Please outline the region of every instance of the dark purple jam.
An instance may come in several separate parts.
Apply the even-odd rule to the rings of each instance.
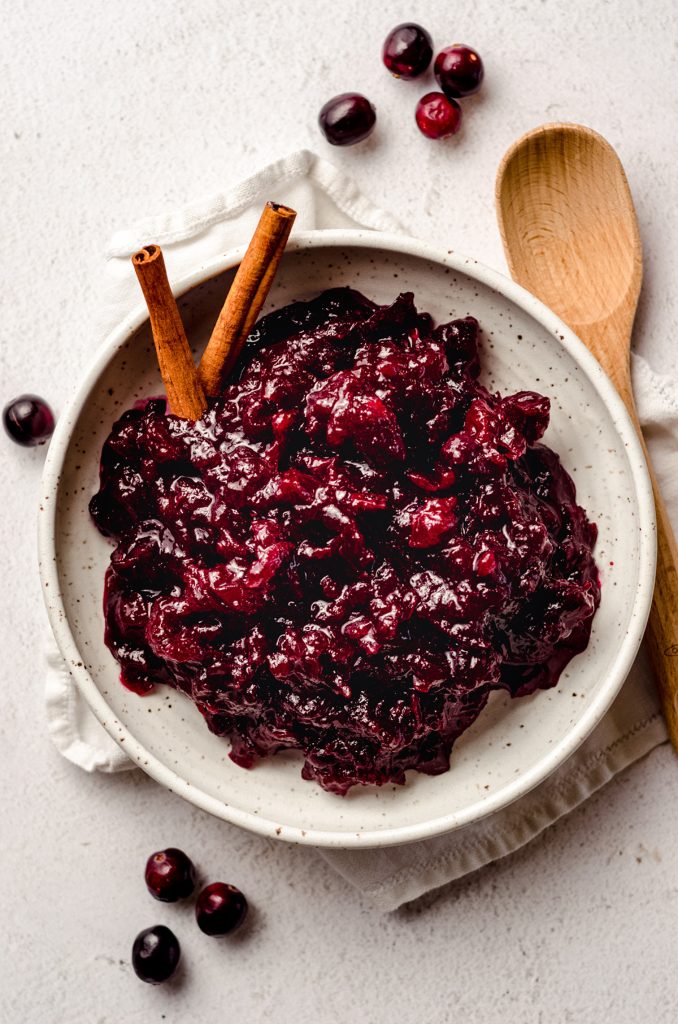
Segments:
[[[303,751],[303,776],[340,795],[356,784],[404,783],[408,767],[433,775],[447,771],[452,744],[476,719],[494,688],[519,696],[554,685],[569,660],[586,647],[600,591],[592,550],[598,532],[577,503],[574,485],[554,452],[539,442],[549,422],[549,399],[534,393],[492,394],[479,382],[478,323],[472,316],[435,327],[429,314],[417,312],[409,292],[383,307],[344,287],[264,316],[251,335],[232,383],[197,424],[166,415],[163,400],[124,412],[103,445],[100,489],[89,506],[99,530],[116,541],[105,586],[106,643],[120,664],[123,683],[140,694],[163,682],[185,692],[196,704],[213,732],[231,739],[231,758],[244,768],[284,747]]]

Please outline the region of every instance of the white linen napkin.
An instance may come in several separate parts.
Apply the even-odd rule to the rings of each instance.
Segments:
[[[319,851],[326,861],[380,909],[390,910],[519,848],[585,799],[618,772],[667,738],[646,656],[642,650],[610,712],[580,748],[560,769],[531,793],[495,815],[445,836],[402,847],[363,851]],[[297,228],[369,227],[376,230],[403,231],[402,225],[391,215],[373,205],[345,175],[308,151],[301,151],[268,166],[237,187],[164,216],[153,218],[114,236],[108,247],[100,328],[102,337],[140,303],[129,256],[150,239],[162,245],[172,278],[180,277],[201,263],[250,239],[264,201],[271,198],[298,210]],[[136,767],[90,714],[52,642],[47,659],[46,701],[49,732],[62,755],[87,771],[115,772]],[[666,502],[678,527],[678,477],[669,466],[678,446],[678,384],[656,375],[642,359],[633,359],[634,388],[640,416]]]

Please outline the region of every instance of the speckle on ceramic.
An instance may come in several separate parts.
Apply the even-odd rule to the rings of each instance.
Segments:
[[[513,702],[505,695],[496,693],[481,717],[453,749],[451,771],[435,778],[409,773],[406,787],[355,788],[343,799],[299,780],[299,754],[285,751],[247,771],[231,763],[226,742],[209,733],[197,709],[179,694],[160,687],[147,697],[134,697],[118,683],[118,667],[103,644],[102,594],[104,573],[111,549],[89,520],[87,502],[96,489],[99,452],[113,420],[137,399],[161,391],[147,320],[129,319],[109,338],[57,428],[46,465],[40,519],[40,559],[45,598],[56,638],[82,693],[105,728],[146,771],[170,789],[220,817],[269,836],[311,845],[365,847],[407,842],[448,831],[497,810],[533,787],[563,762],[602,717],[624,679],[640,643],[651,600],[655,551],[653,504],[642,453],[624,408],[590,355],[557,318],[516,285],[470,260],[416,242],[357,231],[300,233],[289,245],[267,304],[269,310],[332,286],[352,284],[380,303],[391,300],[400,289],[413,290],[419,308],[430,310],[438,321],[473,314],[480,320],[484,338],[482,356],[485,384],[500,390],[534,389],[552,398],[552,417],[545,441],[558,452],[576,482],[578,499],[601,530],[595,556],[603,571],[603,594],[588,650],[571,662],[555,689]],[[206,342],[232,277],[240,251],[204,268],[178,285],[187,333],[198,349]]]

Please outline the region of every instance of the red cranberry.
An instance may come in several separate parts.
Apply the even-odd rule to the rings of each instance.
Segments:
[[[462,114],[461,107],[455,100],[447,98],[443,93],[431,92],[423,96],[418,102],[415,113],[415,118],[420,131],[427,137],[433,139],[439,139],[455,134],[461,128]]]
[[[213,936],[225,935],[234,931],[242,924],[247,914],[248,908],[247,900],[242,892],[234,886],[221,882],[215,882],[205,887],[198,896],[196,904],[196,919],[199,927],[205,934]]]
[[[195,869],[189,857],[181,850],[174,848],[169,848],[151,855],[147,862],[145,872],[145,879],[148,890],[154,898],[164,902],[174,902],[189,897],[194,890],[196,882]]]
[[[344,93],[334,97],[324,104],[319,115],[320,128],[328,142],[337,146],[352,145],[361,141],[370,135],[376,122],[376,112],[374,107],[366,97],[356,93]]]
[[[19,397],[6,405],[3,412],[3,424],[8,435],[17,443],[24,446],[34,446],[43,443],[52,433],[54,429],[54,416],[49,406],[40,398],[34,395],[27,394]]]
[[[478,53],[468,46],[461,44],[454,44],[440,52],[436,57],[434,65],[434,73],[440,87],[447,97],[453,99],[470,95],[474,93],[480,88],[484,75],[483,63]]]
[[[388,70],[397,78],[410,79],[416,78],[426,71],[431,61],[433,53],[431,35],[419,25],[414,23],[405,23],[399,25],[390,32],[384,43],[382,54],[383,62]]]
[[[152,984],[162,983],[171,977],[178,965],[181,953],[179,942],[173,932],[168,928],[162,925],[157,925],[139,933],[134,941],[132,953],[132,965],[135,972],[142,981]]]

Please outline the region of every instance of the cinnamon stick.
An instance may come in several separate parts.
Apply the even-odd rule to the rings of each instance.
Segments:
[[[237,360],[243,345],[263,306],[271,286],[296,216],[296,211],[279,204],[268,202],[237,272],[198,368],[199,381],[208,397],[218,395],[228,374]]]
[[[170,287],[162,253],[159,245],[147,245],[132,256],[132,261],[147,304],[159,367],[168,398],[168,408],[171,413],[184,419],[197,420],[202,416],[207,407],[205,395],[198,376],[176,301]]]

